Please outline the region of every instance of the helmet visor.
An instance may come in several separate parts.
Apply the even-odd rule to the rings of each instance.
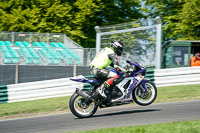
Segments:
[[[119,48],[121,49],[116,49],[116,54],[119,56],[121,56],[123,52],[123,49]]]

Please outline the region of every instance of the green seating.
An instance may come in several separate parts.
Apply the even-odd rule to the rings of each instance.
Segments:
[[[64,48],[66,46],[62,43],[56,43],[60,46],[58,47]]]
[[[34,47],[41,47],[40,43],[38,42],[34,42],[32,43]]]
[[[17,41],[16,40],[15,45],[19,47],[24,45],[19,41]]]
[[[22,44],[23,46],[28,47],[30,44],[27,42],[23,41]]]
[[[61,60],[57,58],[57,59],[54,60],[54,64],[58,64],[56,65],[60,64]]]
[[[58,55],[60,55],[60,58],[64,60],[68,60],[67,61],[68,64],[72,64],[74,61],[73,62],[74,58],[73,60],[74,57],[76,61],[76,64],[80,64],[80,58],[77,54],[76,56],[76,53],[71,50],[64,45],[63,43],[59,42],[50,42],[50,45],[54,48],[62,48],[62,50],[58,49],[60,50],[57,50]]]
[[[49,45],[45,42],[33,42],[31,46],[30,43],[26,41],[15,41],[14,46],[13,48],[11,41],[0,41],[0,52],[2,52],[3,58],[4,63],[9,64],[14,64],[19,63],[24,60],[26,64],[39,64],[44,62],[45,63],[54,65],[58,65],[62,63],[67,64],[73,65],[74,63],[74,59],[76,60],[76,64],[79,64],[80,62],[80,57],[74,52],[70,49],[66,47],[63,43],[59,42],[50,42]]]
[[[11,41],[0,41],[0,46],[12,46],[12,45]]]
[[[40,64],[40,57],[34,57],[33,60],[33,64]]]
[[[47,43],[45,42],[34,42],[32,43],[34,47],[48,47]]]
[[[28,64],[32,64],[33,62],[32,61],[32,57],[27,57],[26,60],[27,65]]]
[[[20,62],[20,58],[18,57],[14,57],[13,60],[14,65],[15,64]]]
[[[9,41],[4,41],[4,45],[7,46],[12,46],[12,43]]]
[[[57,43],[51,42],[50,41],[50,45],[53,47],[57,48],[58,47]]]
[[[12,63],[12,59],[10,58],[5,57],[4,59],[4,63],[7,64],[8,64]]]
[[[52,47],[59,48],[64,48],[66,46],[62,43],[56,42],[50,42],[50,44]]]
[[[47,62],[48,61],[47,63],[50,64],[54,64],[53,61],[54,63],[53,58],[48,58]]]
[[[42,47],[46,47],[49,46],[45,43],[47,42],[39,42]]]
[[[9,52],[7,47],[4,46],[0,47],[0,48],[2,51],[3,52],[7,52],[5,53]]]
[[[15,45],[19,47],[27,47],[31,45],[27,42],[25,41],[15,41]]]
[[[0,46],[4,46],[4,42],[2,41],[0,41]]]

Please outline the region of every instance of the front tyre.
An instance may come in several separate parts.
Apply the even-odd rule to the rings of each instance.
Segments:
[[[137,86],[133,91],[132,94],[133,100],[138,104],[142,106],[146,106],[151,104],[152,103],[153,103],[157,96],[157,89],[155,85],[151,81],[147,81],[143,84],[146,86],[147,90],[146,92],[143,87],[142,86],[142,85]]]
[[[86,100],[82,97],[75,93],[71,96],[69,103],[69,106],[72,113],[76,116],[80,118],[85,118],[90,117],[94,115],[98,108],[98,106],[93,102]]]

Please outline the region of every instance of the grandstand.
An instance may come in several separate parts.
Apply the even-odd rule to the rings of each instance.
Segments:
[[[72,65],[76,63],[78,66],[80,63],[80,56],[69,48],[62,42],[53,42],[55,41],[50,42],[41,41],[24,41],[24,40],[28,40],[25,38],[22,42],[17,40],[11,39],[14,41],[9,41],[4,39],[0,39],[0,64],[17,64],[24,65],[28,64],[39,65]]]

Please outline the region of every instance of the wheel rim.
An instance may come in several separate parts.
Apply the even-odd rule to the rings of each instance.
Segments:
[[[94,110],[96,105],[94,104],[96,103],[92,102],[89,104],[87,102],[83,97],[79,96],[75,99],[74,104],[74,108],[76,111],[78,113],[82,115],[87,116],[93,113],[93,109]]]
[[[149,103],[154,99],[155,95],[155,90],[153,85],[149,83],[146,82],[145,85],[148,91],[149,92],[145,94],[144,90],[143,92],[142,89],[139,87],[137,87],[135,93],[136,99],[141,103],[145,103],[143,104]]]

